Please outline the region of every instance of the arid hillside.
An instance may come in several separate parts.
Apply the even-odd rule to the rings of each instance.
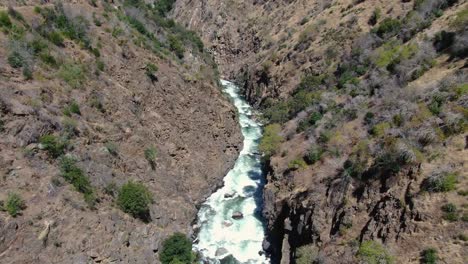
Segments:
[[[241,147],[241,136],[234,108],[220,92],[216,67],[197,36],[165,17],[170,8],[160,1],[151,6],[138,1],[24,1],[0,1],[0,209],[0,263],[157,263],[162,239],[177,231],[190,235],[192,223],[195,219],[198,205],[222,183],[222,178],[233,164]],[[134,195],[143,199],[135,205],[125,200],[125,190],[144,190]]]
[[[264,244],[274,263],[435,263],[467,263],[467,241],[468,204],[466,197],[468,188],[467,161],[467,86],[468,6],[466,1],[449,0],[383,1],[366,0],[362,1],[331,0],[237,1],[191,1],[179,0],[172,14],[180,23],[200,33],[209,50],[214,54],[222,76],[234,80],[243,87],[248,100],[263,112],[263,119],[268,123],[261,144],[269,174],[264,194],[264,209],[269,235]]]

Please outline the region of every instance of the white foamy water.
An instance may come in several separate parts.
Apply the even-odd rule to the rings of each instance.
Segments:
[[[270,263],[264,255],[259,254],[262,250],[262,244],[265,230],[261,216],[262,190],[264,182],[258,150],[258,144],[262,134],[261,126],[251,118],[252,109],[248,103],[240,97],[238,87],[227,81],[222,81],[224,91],[228,94],[238,111],[242,133],[244,137],[243,148],[233,168],[224,178],[224,187],[212,194],[202,206],[198,214],[198,222],[200,229],[194,249],[202,254],[204,262],[213,263],[247,263],[251,264],[264,263]],[[236,212],[240,212],[244,215],[242,219],[234,220],[231,215]]]

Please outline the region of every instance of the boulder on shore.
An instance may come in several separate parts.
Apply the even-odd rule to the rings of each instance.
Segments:
[[[242,213],[238,211],[237,211],[232,214],[232,218],[238,220],[238,219],[242,219],[244,217]]]
[[[220,248],[218,248],[215,253],[216,257],[218,257],[224,255],[228,253],[228,250],[226,248],[222,247]]]

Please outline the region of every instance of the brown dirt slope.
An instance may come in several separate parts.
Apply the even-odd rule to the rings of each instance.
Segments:
[[[62,32],[63,42],[55,45],[40,31],[45,22],[43,16],[34,11],[34,6],[54,9],[53,4],[41,5],[38,0],[20,4],[2,0],[3,10],[12,5],[16,11],[22,14],[23,19],[14,19],[9,11],[12,25],[3,25],[0,40],[0,198],[5,205],[9,193],[18,193],[24,201],[25,207],[18,216],[12,217],[5,211],[0,211],[0,263],[158,263],[158,252],[162,239],[176,231],[189,234],[199,204],[222,183],[222,178],[234,163],[241,146],[241,134],[237,123],[235,110],[219,91],[216,71],[207,55],[186,44],[182,59],[167,45],[168,30],[133,9],[125,9],[118,1],[110,4],[105,1],[66,1],[62,7],[68,19],[84,18],[88,25],[85,30],[85,37],[91,40],[91,49],[84,39],[72,39]],[[89,178],[96,199],[91,207],[85,203],[84,197],[60,176],[59,161],[47,154],[38,139],[47,134],[68,139],[66,155],[76,158],[78,166]],[[153,195],[154,203],[150,205],[151,222],[145,223],[122,212],[115,204],[116,188],[130,180],[143,183]],[[150,33],[146,35],[122,18],[124,14],[140,18]],[[157,153],[153,170],[145,157],[145,150],[154,148]],[[24,61],[23,65],[12,67],[15,50]],[[36,40],[45,44],[37,54],[32,43]],[[79,105],[79,113],[65,110],[74,104]],[[155,37],[161,45],[154,51]]]

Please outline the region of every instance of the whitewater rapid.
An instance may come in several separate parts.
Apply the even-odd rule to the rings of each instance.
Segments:
[[[239,88],[232,83],[222,80],[224,92],[228,95],[238,111],[241,128],[244,139],[243,148],[233,168],[224,178],[224,186],[209,197],[199,210],[198,217],[199,233],[194,245],[194,250],[200,253],[204,262],[213,263],[247,263],[251,264],[270,263],[262,252],[262,242],[266,231],[261,217],[262,191],[264,184],[264,178],[258,153],[258,144],[262,134],[261,125],[252,119],[252,107],[239,95]],[[232,216],[237,212],[242,213],[243,218],[235,220]]]

